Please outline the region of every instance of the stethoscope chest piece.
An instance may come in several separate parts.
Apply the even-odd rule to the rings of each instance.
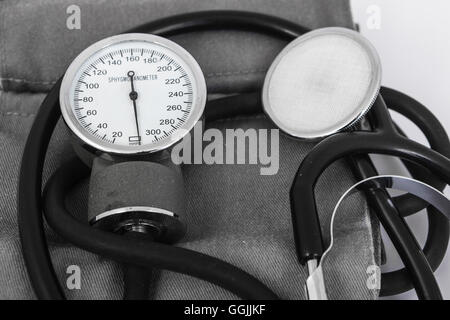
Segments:
[[[378,95],[381,79],[381,70],[379,58],[374,48],[363,36],[352,30],[341,28],[326,28],[310,32],[298,38],[288,45],[277,57],[268,71],[263,88],[263,103],[264,111],[281,130],[295,138],[312,139],[323,138],[352,126],[366,114]]]

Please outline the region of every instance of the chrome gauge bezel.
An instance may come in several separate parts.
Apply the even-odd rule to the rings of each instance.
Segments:
[[[60,91],[60,103],[62,115],[67,125],[74,135],[87,145],[96,150],[110,154],[119,155],[129,155],[148,154],[153,153],[167,149],[183,139],[194,127],[201,118],[204,111],[207,98],[207,91],[206,82],[202,71],[199,65],[192,55],[186,50],[172,41],[152,34],[130,33],[126,34],[122,34],[106,38],[95,43],[84,50],[75,58],[68,68],[62,80]],[[108,142],[99,140],[84,129],[77,119],[72,109],[70,90],[77,73],[87,60],[99,51],[111,46],[119,44],[124,42],[146,42],[158,45],[172,51],[177,58],[181,59],[190,67],[196,86],[196,97],[192,102],[191,113],[188,119],[170,137],[150,144],[136,145],[132,146],[114,145]]]

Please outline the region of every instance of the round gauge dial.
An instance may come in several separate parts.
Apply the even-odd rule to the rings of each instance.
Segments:
[[[102,40],[85,49],[70,65],[62,81],[60,96],[62,114],[68,126],[82,141],[99,150],[110,153],[123,154],[148,153],[162,150],[181,140],[193,127],[202,115],[206,101],[206,86],[204,77],[198,64],[188,52],[174,42],[157,36],[145,34],[123,34]]]

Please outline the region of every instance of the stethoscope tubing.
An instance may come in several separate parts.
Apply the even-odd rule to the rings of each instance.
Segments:
[[[346,220],[347,208],[341,208],[341,206],[349,196],[357,193],[361,193],[367,196],[368,192],[375,192],[379,190],[383,193],[388,189],[400,191],[415,195],[433,207],[442,215],[450,221],[450,201],[443,193],[431,186],[415,179],[400,176],[390,175],[384,176],[373,176],[358,182],[347,190],[341,197],[337,203],[333,212],[330,225],[330,243],[327,249],[321,258],[320,264],[311,274],[307,281],[307,287],[311,297],[317,300],[328,300],[327,293],[325,284],[324,269],[328,256],[333,256],[332,261],[336,263],[338,256],[343,252],[335,251],[336,243],[339,248],[339,236],[335,239],[335,231],[339,230],[343,225],[342,221]],[[436,282],[434,277],[427,281]],[[339,264],[331,266],[334,268],[339,268]]]
[[[318,178],[325,169],[336,160],[346,157],[357,156],[363,154],[381,154],[395,156],[424,166],[447,181],[450,181],[450,161],[444,156],[420,144],[399,135],[395,130],[386,107],[380,98],[373,111],[379,123],[377,123],[377,130],[373,132],[357,132],[337,134],[319,143],[307,156],[300,167],[291,190],[291,205],[298,256],[313,259],[320,259],[323,247],[320,225],[318,221],[314,195],[314,187]],[[402,220],[395,221],[397,209],[389,206],[387,201],[377,202],[383,195],[373,195],[374,199],[373,203],[377,205],[380,212],[380,219],[392,238],[398,244],[397,248],[410,272],[418,290],[419,297],[426,299],[440,299],[441,295],[429,264],[406,225],[402,226]],[[389,210],[392,214],[386,214]],[[313,233],[314,237],[308,236]]]

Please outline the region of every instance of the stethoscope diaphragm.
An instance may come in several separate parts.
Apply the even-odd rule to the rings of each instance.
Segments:
[[[290,135],[298,138],[311,139],[322,138],[346,129],[360,120],[370,109],[378,94],[381,83],[381,68],[379,56],[374,48],[367,39],[355,31],[343,28],[325,28],[310,32],[298,38],[288,45],[277,57],[271,66],[266,77],[263,90],[263,103],[264,111],[281,130]]]

